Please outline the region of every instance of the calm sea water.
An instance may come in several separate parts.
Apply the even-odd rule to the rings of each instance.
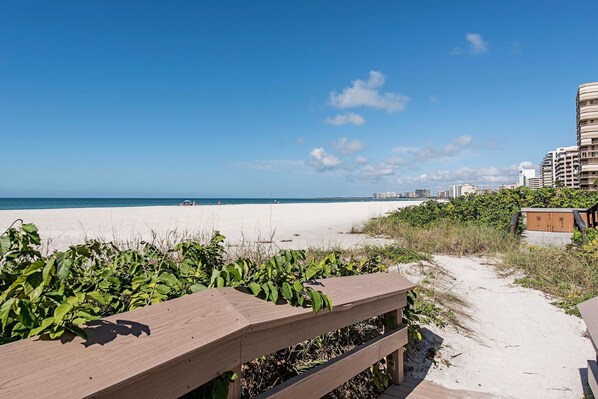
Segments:
[[[360,202],[373,201],[373,198],[363,197],[359,197],[351,198],[344,197],[340,198],[225,198],[0,198],[0,210],[37,209],[87,208],[108,207],[127,207],[150,206],[175,206],[187,199],[195,202],[200,205],[227,204],[261,204],[282,203],[320,203],[343,202]],[[375,201],[387,201],[378,199]]]

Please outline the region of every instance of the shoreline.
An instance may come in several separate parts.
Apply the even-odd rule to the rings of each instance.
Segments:
[[[179,207],[184,200],[176,198],[27,198],[12,197],[8,198],[0,198],[0,211],[22,211],[45,210],[76,209],[136,208],[157,207]],[[196,207],[231,205],[271,205],[294,204],[333,204],[356,203],[378,203],[399,202],[424,201],[429,198],[407,198],[385,199],[374,199],[370,197],[324,197],[320,198],[201,198],[189,199],[196,202]],[[18,205],[24,201],[26,205]],[[105,202],[106,205],[97,205]],[[56,206],[51,206],[52,201]],[[30,203],[37,203],[29,206]]]

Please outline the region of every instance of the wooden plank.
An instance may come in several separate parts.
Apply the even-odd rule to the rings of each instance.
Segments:
[[[392,367],[389,367],[389,372],[391,377],[391,381],[395,384],[399,384],[403,383],[404,379],[404,360],[403,356],[404,352],[404,347],[399,347],[389,353],[393,363]],[[397,323],[398,328],[403,327],[402,318],[402,306],[401,306],[386,314],[387,319],[385,328],[388,329],[389,323]]]
[[[314,315],[311,309],[298,308],[287,305],[274,305],[233,289],[212,289],[106,318],[86,326],[88,340],[72,337],[59,342],[34,338],[0,346],[0,359],[17,359],[12,362],[0,361],[0,398],[28,397],[43,398],[121,397],[142,398],[175,398],[218,376],[222,372],[233,369],[241,364],[243,340],[252,337],[253,332],[262,331],[272,340],[267,349],[288,342],[280,339],[275,346],[273,335],[286,331],[295,343],[324,333],[323,326],[332,330],[339,324],[348,325],[358,318],[362,320],[404,305],[404,293],[415,285],[398,275],[393,273],[335,278],[318,283],[333,301],[335,310]],[[256,357],[271,352],[257,353]]]
[[[227,399],[241,399],[241,386],[242,372],[242,368],[240,364],[232,370],[231,371],[235,372],[237,376],[237,377],[229,386],[229,390],[228,394]]]
[[[212,347],[222,349],[223,361],[210,364],[206,360],[197,359],[197,365],[202,364],[208,366],[195,372],[206,375],[183,384],[192,386],[189,390],[217,376],[220,366],[226,365],[231,354],[220,345],[240,336],[241,332],[249,326],[246,321],[215,289],[201,292],[106,318],[85,329],[88,335],[87,341],[75,336],[70,342],[33,338],[0,346],[0,359],[14,359],[14,362],[0,361],[0,397],[71,398],[91,397],[96,393],[114,391],[138,381],[146,381],[148,374],[158,381],[161,372],[169,376],[179,363],[186,361],[195,364],[195,355]],[[171,384],[164,384],[161,388],[144,397],[177,397],[169,395]],[[239,364],[238,351],[235,364]],[[180,374],[181,381],[186,374]]]
[[[276,398],[283,398],[287,399],[298,398],[308,399],[313,398],[320,398],[389,354],[385,349],[389,347],[396,348],[401,347],[407,344],[407,327],[385,334],[359,346],[350,351],[287,381],[262,394],[258,395],[255,399]],[[387,341],[384,345],[380,344]]]
[[[588,332],[596,353],[598,354],[598,346],[597,348],[598,340],[598,297],[596,297],[579,304],[578,308],[587,327]]]
[[[113,386],[88,396],[88,398],[101,399],[124,398],[154,399],[167,398],[178,398],[194,389],[199,387],[227,371],[234,370],[239,363],[240,339],[236,338],[233,340],[225,342],[218,346],[212,346],[189,355],[171,364],[163,364],[159,367],[147,372],[125,385],[121,384]],[[236,399],[240,398],[240,384],[238,390],[239,396],[232,397]],[[234,385],[232,393],[236,392]]]
[[[400,385],[392,385],[378,398],[383,399],[506,399],[504,397],[489,393],[461,390],[450,389],[430,381],[411,378],[406,378],[404,383]]]
[[[527,229],[531,231],[550,231],[550,212],[544,212],[536,211],[534,212],[527,212],[526,217],[526,221]]]
[[[414,284],[397,273],[377,273],[356,276],[328,278],[316,281],[309,286],[321,291],[330,297],[335,311],[348,310],[359,304],[376,301],[401,292],[405,292],[414,288]],[[312,317],[313,311],[308,308],[293,307],[282,305],[273,308],[271,304],[257,298],[248,298],[243,291],[231,288],[225,288],[220,290],[223,295],[251,324],[251,330],[266,329],[278,325],[286,324],[289,322]]]
[[[573,232],[574,228],[574,220],[573,213],[569,212],[551,212],[550,217],[551,231],[556,232]]]
[[[598,397],[598,365],[596,361],[590,360],[588,362],[588,382],[591,390],[594,397]]]
[[[266,329],[253,330],[253,325],[243,336],[241,360],[244,363],[263,355],[272,353],[296,344],[305,340],[322,335],[326,333],[387,312],[391,310],[406,306],[406,294],[402,293],[391,297],[387,297],[378,301],[355,305],[350,311],[337,309],[333,306],[333,312],[324,311],[315,316],[310,308],[310,318]]]

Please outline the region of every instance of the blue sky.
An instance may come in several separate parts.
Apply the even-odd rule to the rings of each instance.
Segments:
[[[575,96],[578,83],[598,80],[598,3],[590,1],[520,1],[406,2],[392,1],[294,2],[286,1],[222,2],[44,1],[18,2],[0,1],[0,196],[291,197],[368,195],[376,191],[403,191],[426,187],[435,191],[460,181],[492,186],[515,181],[520,162],[538,163],[545,152],[558,146],[575,145]]]

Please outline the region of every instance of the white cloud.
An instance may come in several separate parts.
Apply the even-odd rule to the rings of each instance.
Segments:
[[[457,144],[463,146],[468,145],[472,143],[473,139],[471,136],[467,135],[462,135],[455,137],[453,141]]]
[[[377,166],[368,165],[364,166],[360,172],[360,176],[363,178],[366,178],[370,180],[377,180],[381,177],[395,174],[393,168],[387,166],[387,165],[382,164]]]
[[[355,159],[355,161],[357,164],[364,165],[368,163],[368,159],[366,157],[362,156],[357,156]]]
[[[413,146],[397,146],[393,148],[392,151],[401,154],[408,154],[417,152],[419,149],[419,147]]]
[[[327,117],[324,121],[325,124],[339,126],[347,124],[360,125],[365,124],[365,119],[361,115],[354,113],[350,112],[343,114],[338,114],[334,117]]]
[[[319,171],[323,171],[332,170],[338,168],[342,163],[342,161],[333,155],[327,153],[324,149],[320,147],[321,148],[314,148],[310,153],[310,164],[314,167]]]
[[[477,33],[466,33],[466,39],[469,45],[469,49],[470,53],[475,54],[481,54],[486,52],[488,48],[488,43],[483,39],[481,34]]]
[[[436,187],[447,187],[453,184],[462,183],[470,183],[478,185],[495,185],[511,183],[517,180],[518,169],[517,164],[505,167],[498,167],[494,166],[475,168],[462,167],[455,170],[441,170],[424,173],[418,176],[413,176],[398,180],[398,184],[410,184],[427,183],[432,184],[436,183]]]
[[[470,149],[473,141],[473,137],[466,135],[463,135],[453,138],[452,142],[438,148],[430,143],[424,148],[418,150],[413,153],[414,161],[422,162],[434,159],[442,159],[454,157]]]
[[[380,93],[379,89],[385,84],[385,77],[380,71],[370,71],[368,80],[366,81],[357,79],[353,81],[350,87],[345,87],[341,93],[337,93],[334,91],[330,93],[330,102],[333,107],[340,109],[344,109],[362,107],[367,107],[385,110],[389,113],[393,113],[403,111],[409,101],[409,97],[400,94],[389,92]]]
[[[365,148],[365,144],[361,141],[356,139],[348,139],[344,137],[332,143],[333,145],[340,153],[345,155],[354,153],[362,150]]]
[[[481,34],[477,33],[466,33],[465,38],[467,43],[467,53],[474,55],[479,55],[487,52],[489,44],[483,38]],[[450,53],[454,55],[460,55],[465,54],[466,50],[461,47],[455,47]]]
[[[403,165],[405,162],[402,158],[396,157],[389,157],[383,162],[388,165],[395,166]]]
[[[519,163],[518,170],[529,169],[535,169],[535,167],[533,163],[529,161],[523,161]]]

